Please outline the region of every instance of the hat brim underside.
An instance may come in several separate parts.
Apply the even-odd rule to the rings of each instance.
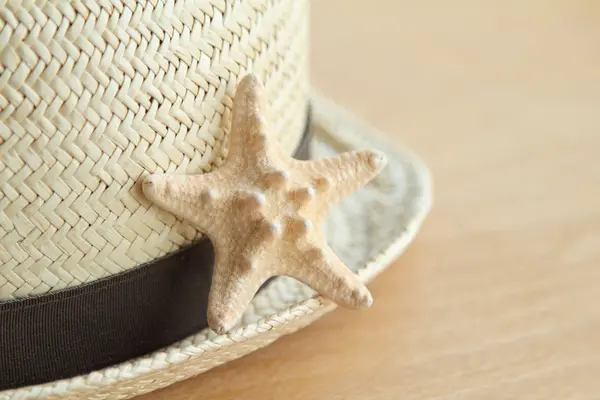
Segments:
[[[366,282],[387,268],[413,240],[431,206],[432,190],[430,176],[426,167],[417,157],[406,150],[398,148],[395,142],[314,91],[311,97],[313,114],[312,127],[314,135],[313,159],[355,149],[374,148],[384,151],[388,156],[388,165],[373,181],[344,199],[330,210],[325,225],[328,242],[341,259]],[[0,392],[0,399],[54,398],[59,399],[124,399],[159,389],[201,373],[268,345],[281,336],[294,332],[333,310],[337,306],[294,279],[279,276],[256,296],[238,325],[228,333],[218,335],[207,329],[163,349],[127,362],[77,377],[30,387]]]

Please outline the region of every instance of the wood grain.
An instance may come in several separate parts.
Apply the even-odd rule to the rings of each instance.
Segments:
[[[373,308],[361,312],[339,309],[307,328],[249,356],[172,387],[141,397],[145,400],[216,399],[590,399],[600,397],[600,3],[593,0],[470,0],[378,1],[320,0],[312,3],[312,73],[315,86],[380,129],[388,132],[420,154],[430,165],[435,181],[435,207],[414,244],[389,270],[370,285],[375,301]]]

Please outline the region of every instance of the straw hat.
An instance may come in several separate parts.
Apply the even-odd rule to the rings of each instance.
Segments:
[[[194,224],[150,202],[141,189],[141,180],[150,174],[203,174],[219,170],[227,160],[234,97],[240,81],[250,73],[262,82],[269,112],[263,115],[273,143],[295,159],[316,159],[367,148],[385,151],[388,165],[370,182],[330,207],[323,225],[328,247],[365,283],[384,270],[410,244],[430,206],[431,189],[427,170],[419,159],[315,91],[307,77],[309,1],[218,0],[61,2],[41,2],[0,2],[0,399],[50,398],[55,399],[124,399],[164,387],[249,353],[307,325],[337,307],[330,297],[291,277],[278,276],[263,284],[234,326],[220,334],[209,328],[206,313],[215,257],[212,243]]]

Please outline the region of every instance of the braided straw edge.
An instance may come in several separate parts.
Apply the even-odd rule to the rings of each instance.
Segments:
[[[283,335],[293,333],[317,320],[337,307],[334,303],[318,294],[288,308],[222,335],[213,336],[182,351],[168,348],[136,360],[79,377],[18,389],[0,392],[0,400],[43,398],[48,399],[126,399],[166,387],[174,383],[187,379],[232,360],[236,359],[268,345]],[[357,274],[363,282],[369,282],[386,269],[394,259],[400,256],[415,237],[432,206],[433,185],[429,171],[417,156],[404,149],[398,149],[398,145],[381,133],[341,108],[330,100],[313,90],[311,96],[316,134],[326,141],[357,148],[372,147],[385,148],[391,156],[402,160],[417,183],[412,200],[415,204],[413,213],[401,234],[391,238],[389,243],[382,244],[382,250],[368,260],[364,266],[358,269]]]

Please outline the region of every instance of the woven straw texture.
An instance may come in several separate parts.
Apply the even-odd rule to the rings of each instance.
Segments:
[[[197,230],[149,204],[139,189],[140,176],[157,171],[206,172],[219,165],[226,153],[231,104],[237,81],[251,70],[264,81],[272,112],[267,118],[279,142],[291,154],[303,133],[309,92],[307,74],[308,0],[264,1],[260,0],[74,1],[0,1],[0,299],[17,298],[73,286],[114,274],[174,251],[200,236]]]
[[[384,270],[412,241],[431,205],[431,191],[429,173],[419,160],[405,150],[394,150],[395,145],[387,140],[383,136],[315,92],[312,99],[314,113],[313,128],[315,135],[314,157],[321,157],[349,150],[374,147],[387,150],[389,164],[371,183],[347,197],[333,207],[327,217],[326,234],[335,252],[364,281],[369,281]],[[40,398],[51,399],[125,399],[161,388],[196,375],[265,346],[282,336],[296,331],[336,308],[335,304],[318,295],[305,285],[291,278],[279,277],[256,296],[238,326],[224,335],[218,335],[207,329],[165,349],[113,367],[97,371],[87,375],[38,386],[0,392],[0,400]]]

